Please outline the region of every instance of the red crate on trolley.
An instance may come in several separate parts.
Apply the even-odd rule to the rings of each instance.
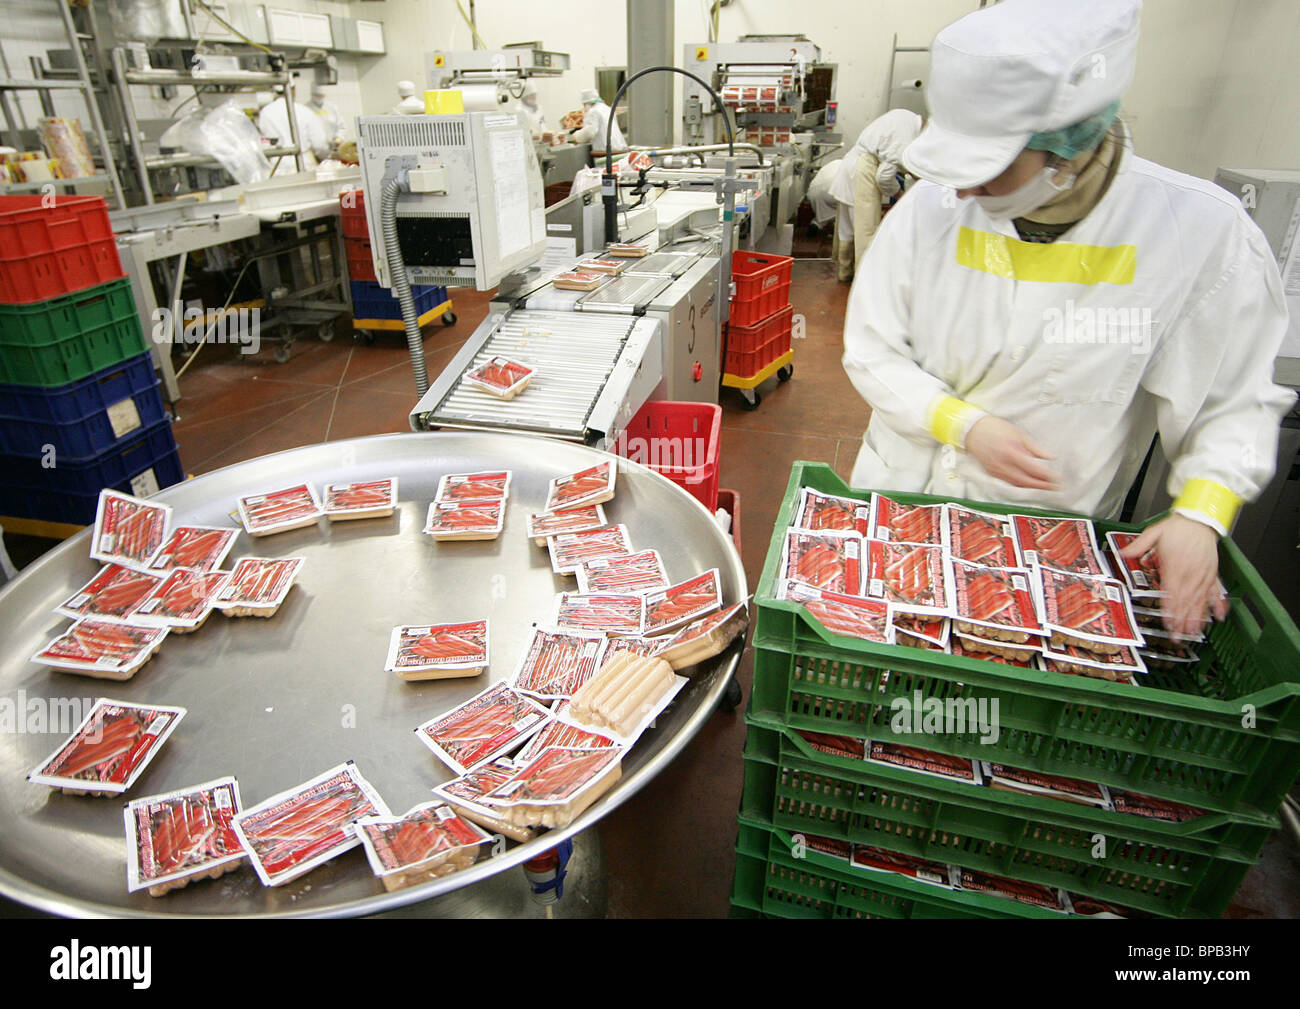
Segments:
[[[366,219],[366,209],[363,189],[345,190],[340,195],[340,216],[342,231],[345,238],[369,241],[368,225]]]
[[[717,509],[721,423],[721,406],[704,403],[664,401],[647,401],[632,419],[612,447],[615,454],[647,466],[681,486],[713,513]]]
[[[725,373],[741,378],[748,378],[756,375],[791,350],[793,307],[788,305],[756,326],[733,326],[729,327]]]
[[[731,304],[730,319],[733,326],[747,327],[756,325],[788,305],[793,258],[739,250],[732,255],[732,278],[736,291]]]
[[[104,198],[96,196],[40,195],[0,195],[0,304],[29,304],[87,289],[124,277]]]

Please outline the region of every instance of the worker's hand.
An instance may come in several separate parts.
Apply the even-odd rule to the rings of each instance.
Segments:
[[[1120,554],[1126,558],[1138,558],[1156,549],[1161,583],[1166,595],[1162,602],[1163,623],[1174,634],[1193,635],[1200,632],[1208,611],[1219,621],[1227,616],[1228,602],[1218,591],[1218,534],[1209,527],[1179,514],[1173,514],[1149,527]]]
[[[1017,487],[1045,490],[1058,490],[1061,486],[1059,476],[1042,461],[1055,458],[1050,453],[1013,424],[992,415],[986,415],[978,420],[966,435],[965,451],[976,459],[991,476]]]

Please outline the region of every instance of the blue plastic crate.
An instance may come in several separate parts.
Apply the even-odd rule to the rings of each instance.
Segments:
[[[146,353],[105,369],[79,381],[56,387],[0,385],[0,455],[39,457],[52,445],[59,459],[86,460],[124,443],[164,418],[164,408],[150,355]]]
[[[400,303],[390,290],[375,282],[352,280],[351,287],[354,319],[401,319]],[[422,315],[440,305],[447,300],[446,288],[438,285],[413,285],[411,289],[418,315]]]

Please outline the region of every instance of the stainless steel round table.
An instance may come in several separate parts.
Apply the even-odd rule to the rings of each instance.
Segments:
[[[195,634],[168,637],[158,654],[126,683],[103,681],[52,671],[28,659],[68,622],[51,611],[96,572],[85,531],[40,558],[0,593],[0,694],[17,709],[16,731],[0,733],[0,893],[33,907],[64,915],[221,915],[266,916],[373,914],[450,892],[519,864],[589,826],[632,796],[671,761],[710,716],[739,660],[740,643],[707,663],[623,760],[623,780],[574,823],[422,887],[386,893],[358,848],[280,888],[264,888],[249,867],[157,898],[127,892],[122,799],[68,796],[28,782],[25,775],[53,750],[72,726],[42,732],[35,713],[57,713],[55,698],[108,698],[187,707],[187,716],[125,798],[157,794],[233,773],[247,807],[351,758],[396,814],[432,798],[429,789],[453,776],[412,733],[415,726],[512,674],[534,621],[548,621],[557,591],[575,588],[573,579],[551,573],[548,553],[525,536],[526,515],[542,508],[549,479],[610,457],[576,444],[498,433],[389,434],[313,446],[251,460],[166,489],[157,498],[175,507],[174,522],[229,526],[237,496],[300,483],[399,477],[399,513],[387,518],[319,525],[256,539],[241,532],[226,566],[242,555],[306,557],[297,584],[273,619],[211,617]],[[717,566],[727,604],[747,596],[744,572],[731,540],[696,499],[657,473],[621,460],[616,498],[605,506],[609,521],[627,524],[634,549],[658,548],[674,582]],[[397,625],[482,618],[490,622],[490,670],[476,678],[409,683],[383,671],[391,628]],[[442,474],[502,468],[514,471],[504,532],[493,542],[435,542],[420,531]]]

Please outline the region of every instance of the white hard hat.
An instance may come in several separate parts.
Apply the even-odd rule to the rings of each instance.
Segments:
[[[601,98],[598,92],[593,88],[586,88],[581,91],[580,100],[582,104],[591,104],[599,102]]]
[[[1134,74],[1141,0],[1007,0],[962,17],[938,33],[931,48],[931,70],[928,95],[931,117],[922,134],[907,148],[903,163],[914,175],[955,188],[969,188],[990,181],[1007,169],[1034,134],[1070,126],[1118,101],[1131,82]]]
[[[407,80],[398,81],[397,88],[400,97],[408,97],[414,95],[415,91],[415,86],[414,82]]]

